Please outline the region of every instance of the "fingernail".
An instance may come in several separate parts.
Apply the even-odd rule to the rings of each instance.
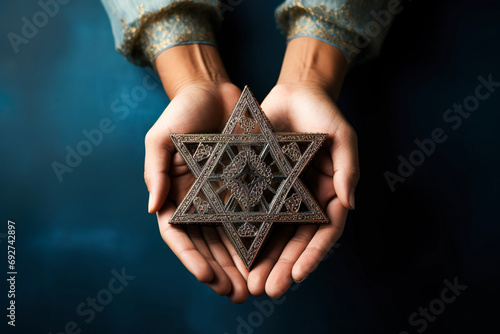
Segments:
[[[301,283],[306,279],[309,277],[307,276],[301,280],[297,281],[299,280],[293,280],[297,283]]]
[[[355,191],[353,188],[350,192],[349,197],[349,204],[351,205],[352,209],[355,209]]]
[[[148,203],[148,212],[151,213],[152,201],[152,197],[150,193]]]

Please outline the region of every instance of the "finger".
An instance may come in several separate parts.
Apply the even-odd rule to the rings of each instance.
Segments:
[[[188,225],[186,228],[186,232],[192,241],[195,247],[206,260],[211,267],[214,273],[212,281],[206,282],[207,285],[219,295],[224,296],[228,295],[231,291],[231,282],[229,278],[223,269],[220,265],[214,258],[203,236],[199,226],[192,225]]]
[[[348,124],[343,124],[334,135],[333,145],[330,146],[330,151],[332,159],[334,172],[333,183],[336,193],[344,207],[348,209],[355,209],[355,199],[354,192],[360,176],[359,167],[357,137],[353,129]]]
[[[188,270],[201,282],[204,283],[212,281],[214,273],[212,268],[204,257],[202,256],[186,233],[183,226],[170,224],[169,225],[168,221],[175,211],[174,203],[167,201],[162,209],[158,211],[157,215],[158,219],[160,232],[162,237],[165,242]]]
[[[278,260],[274,266],[266,282],[265,289],[266,293],[272,298],[278,298],[284,294],[292,284],[292,270],[296,262],[306,248],[318,229],[318,225],[300,225],[294,235],[290,240],[281,254]]]
[[[226,294],[231,301],[237,304],[242,303],[247,300],[249,295],[245,279],[243,277],[236,267],[223,243],[221,241],[215,228],[211,226],[202,226],[201,230],[206,243],[214,259],[227,276],[229,280],[230,289]]]
[[[323,174],[330,177],[333,177],[333,171],[332,160],[330,152],[323,147],[320,147],[311,163],[311,166],[315,168]]]
[[[177,205],[182,202],[188,191],[192,185],[195,179],[193,175],[189,170],[186,164],[183,159],[177,151],[172,157],[170,169],[168,174],[171,181],[169,192],[168,191],[167,199],[173,201]]]
[[[317,200],[321,208],[325,208],[330,200],[335,197],[335,190],[332,183],[332,176],[328,176],[320,172],[315,168],[311,168],[311,170],[307,171],[305,177],[310,190],[313,192],[314,196]],[[331,167],[331,162],[329,164]]]
[[[249,273],[243,262],[236,251],[231,243],[225,234],[221,226],[217,226],[217,231],[222,242],[229,253],[236,267],[244,279],[247,280],[248,278]]]
[[[266,282],[273,268],[281,254],[294,232],[296,228],[295,226],[280,226],[277,227],[260,256],[258,261],[248,276],[248,288],[251,294],[255,296],[264,295]]]
[[[157,212],[162,206],[166,199],[170,189],[170,179],[168,175],[171,165],[172,156],[175,152],[175,147],[169,134],[175,133],[170,129],[176,129],[178,133],[186,133],[194,130],[189,128],[187,120],[192,119],[197,114],[196,111],[200,110],[201,106],[194,102],[190,104],[181,99],[173,99],[153,126],[148,132],[145,139],[145,170],[144,175],[147,187],[150,194],[148,206],[148,211],[151,213]]]
[[[168,133],[160,133],[153,127],[146,136],[145,141],[145,160],[144,177],[149,193],[148,211],[151,213],[157,212],[161,208],[167,197],[170,187],[170,179],[168,175],[172,154],[176,151]]]
[[[330,216],[330,223],[320,225],[319,229],[317,231],[294,265],[292,271],[292,276],[295,281],[299,282],[303,280],[316,268],[323,258],[342,234],[344,227],[348,211],[342,204],[337,196],[330,202],[326,208],[326,213],[329,218]]]

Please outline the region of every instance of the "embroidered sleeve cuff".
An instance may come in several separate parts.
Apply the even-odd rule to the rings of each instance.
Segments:
[[[117,47],[117,50],[132,62],[142,66],[153,65],[156,57],[163,51],[174,46],[184,44],[194,44],[198,43],[215,45],[214,29],[218,23],[218,16],[215,8],[204,4],[178,2],[154,12],[147,12],[139,13],[139,19],[130,24],[126,24],[122,19],[123,33],[123,41],[121,45]]]
[[[346,18],[342,18],[343,10],[327,10],[324,6],[306,7],[300,4],[293,4],[295,5],[285,7],[285,6],[278,7],[276,13],[277,21],[286,34],[287,41],[297,37],[312,37],[330,44],[342,50],[344,54],[349,62],[361,52],[355,45],[357,36],[356,31],[347,29],[337,22],[344,22]]]

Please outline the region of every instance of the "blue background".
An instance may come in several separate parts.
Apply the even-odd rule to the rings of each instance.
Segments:
[[[379,58],[355,68],[347,77],[339,104],[359,134],[362,177],[357,193],[357,210],[350,214],[341,244],[308,279],[290,291],[264,316],[257,305],[270,305],[269,297],[251,297],[244,305],[236,305],[217,295],[187,272],[160,238],[155,216],[147,213],[147,191],[143,181],[144,136],[169,102],[160,86],[147,91],[147,97],[129,108],[127,116],[113,112],[113,103],[127,107],[121,94],[130,94],[151,72],[128,63],[115,51],[108,18],[99,1],[70,1],[15,53],[7,36],[10,31],[20,35],[24,17],[30,18],[41,9],[36,1],[6,1],[0,4],[0,264],[2,333],[60,333],[71,320],[85,333],[385,333],[416,332],[407,317],[440,296],[445,281],[455,279],[469,287],[433,321],[428,323],[425,333],[480,333],[497,326],[500,273],[498,208],[500,157],[499,127],[500,88],[454,131],[442,119],[443,112],[474,92],[479,74],[500,82],[500,5],[492,1],[405,1],[403,12],[397,17]],[[245,1],[224,15],[219,45],[231,76],[238,86],[249,84],[260,102],[276,81],[285,45],[273,19],[273,10],[280,1]],[[413,140],[428,138],[433,128],[443,128],[449,138],[392,193],[383,176],[385,171],[397,172],[399,155],[406,157],[416,148]],[[81,131],[95,129],[107,117],[114,127],[60,183],[52,167],[54,161],[65,163],[68,146],[74,149],[85,137]],[[75,311],[78,305],[108,287],[113,270],[122,271],[136,277],[89,323]],[[6,326],[7,259],[6,244],[7,220],[16,222],[16,329]]]

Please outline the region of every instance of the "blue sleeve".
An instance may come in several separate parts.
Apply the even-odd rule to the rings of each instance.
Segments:
[[[303,36],[312,37],[333,45],[342,50],[348,61],[356,58],[365,60],[378,54],[388,29],[395,17],[402,9],[400,0],[304,0],[300,1],[292,0],[287,0],[277,8],[275,13],[277,21],[287,36],[287,40]]]
[[[163,51],[175,45],[200,43],[211,44],[215,45],[214,29],[220,22],[220,12],[217,6],[217,0],[101,0],[110,20],[115,41],[115,46],[118,51],[131,61],[139,65],[154,65],[154,59]]]

